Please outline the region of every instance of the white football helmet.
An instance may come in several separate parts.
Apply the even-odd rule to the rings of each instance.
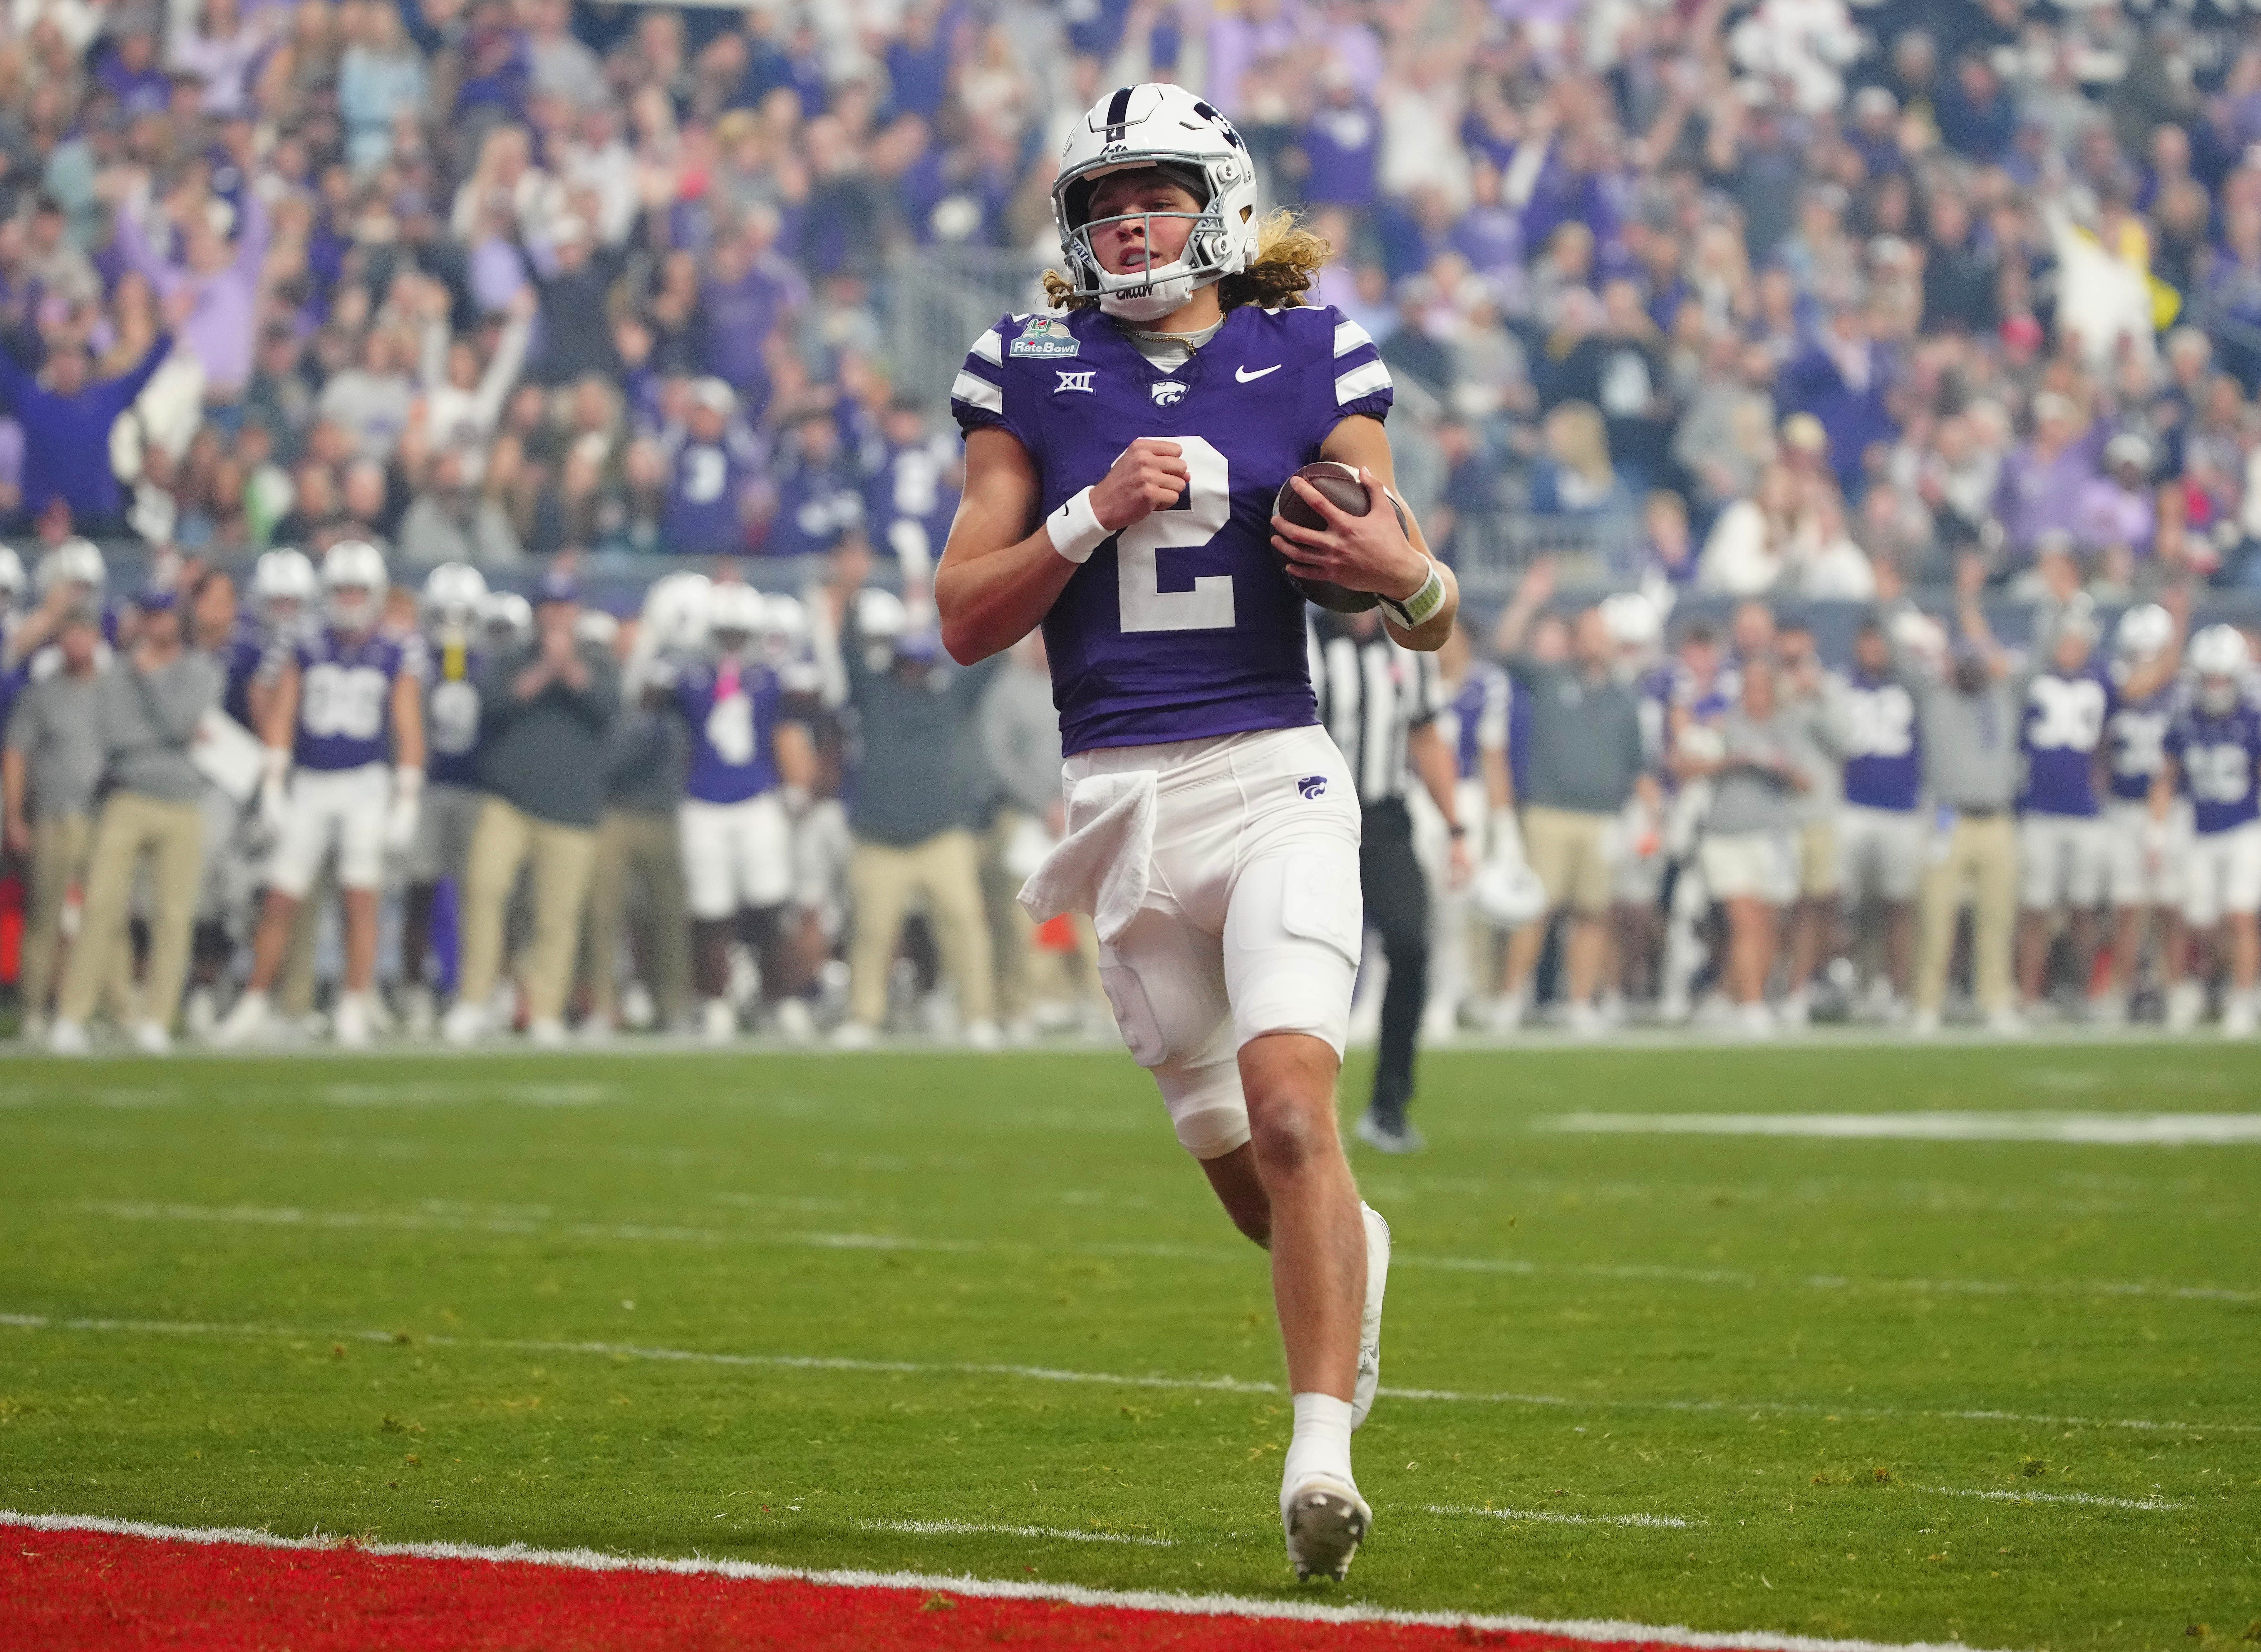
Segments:
[[[1548,908],[1545,887],[1536,873],[1525,862],[1494,859],[1480,867],[1471,883],[1468,896],[1477,916],[1489,926],[1505,930],[1518,928],[1542,916]]]
[[[449,635],[458,639],[466,637],[477,621],[480,606],[490,593],[486,580],[477,568],[457,561],[438,564],[427,574],[419,600],[422,620],[427,630],[436,635]]]
[[[2147,661],[2156,658],[2168,647],[2173,636],[2174,622],[2167,610],[2157,604],[2143,604],[2128,609],[2119,618],[2114,635],[2114,650],[2123,660]]]
[[[107,569],[100,551],[90,541],[76,536],[62,541],[43,557],[38,565],[36,584],[42,597],[61,585],[74,584],[87,586],[90,595],[98,594],[106,585]]]
[[[1104,312],[1132,322],[1156,320],[1181,306],[1195,289],[1247,269],[1254,259],[1259,227],[1255,170],[1248,149],[1233,126],[1208,103],[1174,83],[1144,83],[1116,90],[1096,103],[1073,127],[1063,147],[1052,194],[1056,224],[1074,297],[1096,299]],[[1111,173],[1159,169],[1191,190],[1203,205],[1192,214],[1128,214],[1124,217],[1186,217],[1193,220],[1181,257],[1168,264],[1117,274],[1104,270],[1091,244],[1089,204],[1098,181]]]
[[[263,553],[255,565],[252,581],[253,605],[263,621],[271,626],[287,625],[311,608],[320,593],[320,582],[312,562],[299,549],[278,547]]]
[[[893,645],[909,628],[908,611],[900,597],[880,587],[866,587],[858,592],[854,600],[855,628],[862,639],[866,643]]]
[[[678,656],[693,655],[704,646],[711,582],[706,575],[686,571],[667,574],[654,583],[646,593],[641,617],[639,649],[646,652]]]
[[[706,610],[706,634],[716,657],[750,660],[764,626],[766,600],[757,588],[739,582],[713,584],[708,590]]]
[[[604,608],[594,607],[583,607],[574,622],[574,636],[580,642],[611,652],[616,645],[620,627],[618,617]]]
[[[321,577],[326,609],[332,624],[345,631],[356,632],[373,628],[381,614],[389,581],[382,554],[368,542],[348,540],[334,543],[322,558]]]
[[[2198,700],[2209,715],[2223,715],[2236,708],[2251,664],[2250,650],[2242,632],[2229,624],[2214,624],[2200,630],[2192,640],[2188,655],[2188,665],[2198,679]]]
[[[492,591],[477,606],[477,625],[485,647],[498,652],[520,647],[531,641],[535,628],[531,604],[525,597],[514,592]]]
[[[1654,654],[1662,636],[1662,620],[1654,603],[1644,593],[1624,591],[1606,598],[1600,606],[1604,624],[1621,653],[1645,658]]]
[[[25,572],[21,558],[12,548],[0,544],[0,608],[11,607],[21,596],[25,584]]]

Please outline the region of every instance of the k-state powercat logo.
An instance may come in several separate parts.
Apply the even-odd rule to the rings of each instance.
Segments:
[[[1311,775],[1297,780],[1297,787],[1302,796],[1307,800],[1316,799],[1324,794],[1328,787],[1328,778],[1324,775]]]
[[[1152,398],[1157,406],[1170,407],[1185,396],[1188,386],[1175,379],[1159,379],[1150,386]]]

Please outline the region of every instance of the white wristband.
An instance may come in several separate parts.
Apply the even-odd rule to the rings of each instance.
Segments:
[[[1413,629],[1424,623],[1442,607],[1446,596],[1446,588],[1440,569],[1431,560],[1427,578],[1417,591],[1401,601],[1382,596],[1379,600],[1385,612],[1403,628]]]
[[[1093,489],[1087,486],[1073,496],[1046,519],[1046,530],[1055,550],[1065,559],[1078,564],[1085,564],[1098,547],[1114,535],[1099,522],[1092,504]]]

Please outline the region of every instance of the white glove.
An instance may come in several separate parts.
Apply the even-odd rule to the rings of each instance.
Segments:
[[[384,845],[389,853],[406,854],[416,837],[420,810],[420,800],[425,777],[421,769],[397,768],[394,772],[392,791],[384,826]]]
[[[291,754],[284,749],[269,748],[258,795],[257,811],[260,826],[270,837],[279,834],[286,809],[287,799],[287,782],[291,765]]]

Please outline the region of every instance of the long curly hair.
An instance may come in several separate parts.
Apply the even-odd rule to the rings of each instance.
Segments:
[[[1334,255],[1331,242],[1308,227],[1292,210],[1281,208],[1267,217],[1259,226],[1256,255],[1247,269],[1222,278],[1217,284],[1220,305],[1224,312],[1251,302],[1266,308],[1301,306],[1318,272]],[[1046,270],[1042,281],[1049,304],[1054,308],[1077,309],[1095,306],[1097,298],[1074,296],[1071,281],[1058,270]]]

